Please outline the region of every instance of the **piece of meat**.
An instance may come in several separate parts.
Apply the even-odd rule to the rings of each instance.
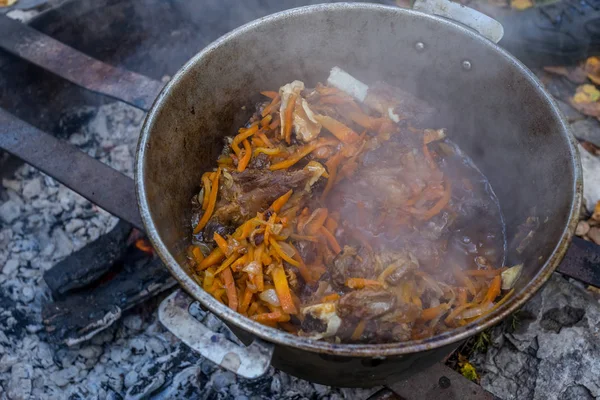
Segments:
[[[404,252],[388,251],[384,251],[377,255],[378,263],[385,269],[392,267],[393,271],[386,276],[385,281],[389,284],[393,286],[400,284],[405,276],[410,272],[418,268],[419,264],[415,256],[410,253]]]
[[[376,261],[372,252],[364,247],[356,248],[349,246],[345,246],[342,252],[336,256],[332,263],[328,265],[328,270],[330,274],[330,280],[332,285],[336,290],[340,290],[344,288],[345,282],[348,278],[370,278],[374,277],[376,266]]]
[[[339,301],[337,311],[339,316],[343,318],[349,317],[359,319],[372,319],[382,315],[393,310],[396,304],[397,299],[395,295],[383,289],[369,289],[356,290],[342,296]]]
[[[266,210],[274,201],[291,189],[303,188],[307,180],[310,176],[310,172],[303,170],[296,170],[292,171],[284,170],[271,171],[256,169],[247,169],[242,172],[233,172],[229,174],[224,174],[220,187],[219,198],[213,218],[225,225],[231,224],[238,225],[255,216],[259,212]]]
[[[389,108],[392,108],[393,112],[401,118],[407,118],[414,123],[422,126],[434,116],[435,109],[427,103],[408,92],[401,89],[382,82],[377,82],[369,86],[366,102],[369,106],[386,116],[390,114]]]

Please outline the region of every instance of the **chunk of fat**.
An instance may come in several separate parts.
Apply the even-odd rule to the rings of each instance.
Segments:
[[[299,95],[302,90],[304,90],[305,86],[303,82],[297,80],[280,87],[279,92],[281,98],[280,113],[280,118],[281,132],[285,131],[284,130],[285,122],[285,110],[287,107],[291,97],[294,94]]]
[[[349,94],[361,102],[362,102],[366,99],[369,88],[366,84],[358,80],[340,68],[336,66],[331,69],[327,82],[330,85]]]
[[[336,334],[340,326],[342,321],[336,313],[336,303],[322,303],[303,308],[301,313],[305,316],[310,315],[314,318],[321,320],[327,327],[325,332],[311,334],[305,335],[308,337],[316,340],[332,336]]]

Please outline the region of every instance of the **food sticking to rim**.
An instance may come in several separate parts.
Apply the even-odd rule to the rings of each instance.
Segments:
[[[522,266],[504,267],[505,231],[498,200],[485,177],[447,136],[445,130],[426,127],[435,110],[411,94],[382,82],[367,86],[335,66],[326,82],[308,90],[302,81],[294,81],[274,91],[261,92],[264,98],[248,122],[235,136],[229,137],[215,169],[202,175],[200,193],[192,199],[193,244],[188,251],[194,276],[203,289],[231,309],[258,322],[306,337],[344,343],[384,343],[421,339],[469,323],[494,310],[510,296]]]

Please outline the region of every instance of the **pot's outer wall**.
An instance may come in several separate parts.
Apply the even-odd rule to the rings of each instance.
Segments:
[[[187,291],[209,309],[232,325],[270,341],[297,349],[277,348],[274,363],[293,374],[324,383],[346,386],[370,386],[382,383],[389,374],[416,371],[416,366],[436,362],[460,341],[496,323],[526,301],[541,285],[557,266],[571,238],[580,204],[581,178],[579,160],[573,140],[552,101],[532,74],[494,44],[462,27],[442,19],[402,9],[370,5],[335,4],[289,11],[246,25],[214,43],[189,62],[166,87],[148,116],[140,140],[136,176],[141,213],[152,242],[165,263]],[[190,241],[190,198],[199,191],[202,173],[213,168],[223,145],[223,136],[234,135],[250,114],[261,90],[275,90],[283,84],[296,79],[303,80],[309,87],[327,78],[330,68],[336,64],[367,84],[381,79],[412,92],[439,108],[437,127],[447,127],[449,134],[487,175],[499,198],[506,219],[508,239],[508,264],[525,263],[524,272],[515,289],[515,295],[495,312],[478,322],[426,340],[379,345],[340,345],[304,339],[254,323],[223,306],[202,290],[186,273],[185,250]],[[518,226],[533,214],[540,219],[541,225],[522,255],[518,253],[513,238]],[[386,368],[375,368],[369,361],[337,362],[323,354],[354,357],[409,355],[385,361]],[[421,53],[414,48],[417,42],[423,42],[426,48]],[[328,368],[338,368],[332,377],[323,372]],[[463,61],[470,61],[471,69],[464,69]]]

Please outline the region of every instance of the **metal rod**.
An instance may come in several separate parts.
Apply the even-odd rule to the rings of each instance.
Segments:
[[[54,178],[68,187],[112,214],[130,223],[142,231],[143,225],[137,204],[134,181],[121,173],[81,151],[75,147],[48,134],[39,130],[0,108],[0,148],[5,150]]]
[[[578,237],[574,237],[572,242],[564,258],[558,267],[557,272],[593,286],[600,287],[600,268],[597,267],[600,265],[600,247],[594,243],[590,242]]]
[[[86,89],[123,101],[145,111],[149,109],[165,84],[140,74],[106,64],[58,41],[26,25],[0,14],[0,48],[5,50]]]

